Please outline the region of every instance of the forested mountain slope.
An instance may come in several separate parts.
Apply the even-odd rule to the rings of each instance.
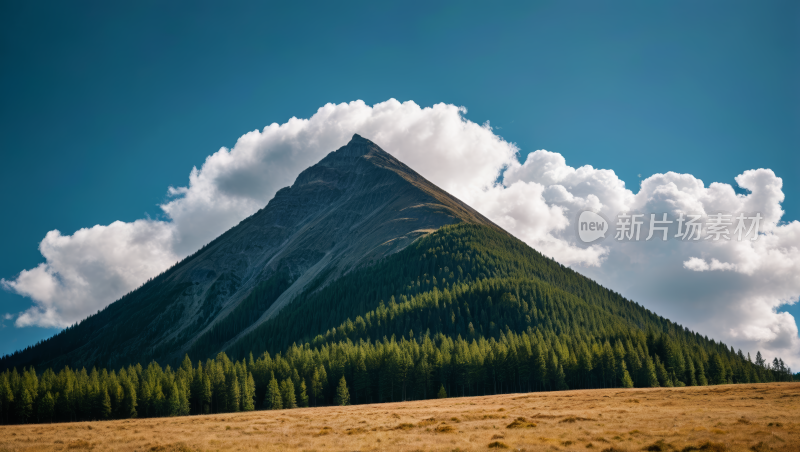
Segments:
[[[300,174],[292,187],[280,190],[267,206],[188,258],[104,310],[40,344],[2,359],[0,378],[0,422],[11,423],[159,416],[292,407],[305,404],[360,403],[432,398],[441,395],[473,395],[573,388],[674,386],[789,380],[792,376],[780,358],[768,363],[679,326],[535,251],[426,180],[367,140],[356,135],[351,142]]]
[[[33,370],[0,372],[0,422],[14,423],[179,415],[331,404],[364,403],[532,391],[612,387],[645,387],[699,385],[792,380],[790,372],[777,357],[771,364],[688,330],[653,313],[544,256],[503,231],[484,225],[460,224],[443,227],[379,262],[357,269],[319,288],[315,283],[305,289],[292,304],[211,359],[206,359],[219,342],[197,343],[176,369],[143,363],[119,369],[45,371],[39,375]],[[224,338],[231,336],[224,330],[214,332]]]
[[[355,135],[349,143],[301,173],[292,186],[280,190],[265,208],[246,219],[194,254],[101,311],[51,338],[0,360],[0,369],[27,366],[119,367],[134,362],[160,361],[178,363],[186,351],[199,347],[211,354],[270,318],[313,282],[316,288],[355,269],[401,250],[416,239],[444,225],[461,222],[497,227],[476,211],[440,189],[368,140]]]

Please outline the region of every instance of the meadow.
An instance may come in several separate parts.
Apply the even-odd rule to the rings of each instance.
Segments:
[[[133,419],[113,421],[1,426],[0,431],[0,451],[100,450],[153,451],[257,450],[266,451],[425,451],[544,450],[617,451],[800,451],[800,383],[766,383],[674,388],[578,390],[444,399],[354,406],[310,408],[167,418]]]

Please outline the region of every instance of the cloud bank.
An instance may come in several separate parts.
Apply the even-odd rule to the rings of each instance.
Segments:
[[[444,104],[423,108],[412,102],[401,103],[393,99],[370,107],[360,100],[340,105],[326,104],[308,119],[293,119],[242,135],[232,148],[223,148],[207,158],[200,169],[192,168],[187,187],[169,187],[170,201],[160,206],[168,221],[147,219],[82,229],[69,236],[51,230],[39,245],[46,262],[1,283],[6,288],[34,300],[34,306],[16,317],[16,326],[66,326],[86,317],[162,271],[267,204],[278,189],[290,185],[301,171],[348,142],[354,132],[368,138],[445,190],[464,201],[531,246],[674,321],[746,351],[777,355],[796,368],[800,366],[800,340],[793,316],[775,310],[800,298],[800,222],[781,222],[782,182],[770,169],[748,170],[734,179],[749,194],[739,195],[729,184],[705,183],[689,174],[655,174],[643,180],[637,194],[627,188],[612,170],[568,166],[562,155],[542,150],[532,152],[520,163],[518,148],[494,133],[489,124],[479,125],[464,118],[465,108]],[[614,218],[622,212],[665,213],[674,221],[681,214],[699,215],[704,219],[721,212],[732,215],[760,213],[761,217],[759,240],[646,240],[646,227],[639,242],[613,240]],[[582,210],[594,210],[610,220],[612,229],[606,238],[587,246],[578,242],[574,223]]]

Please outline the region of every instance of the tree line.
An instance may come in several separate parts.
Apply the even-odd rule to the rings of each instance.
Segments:
[[[347,340],[314,347],[292,345],[285,353],[231,361],[225,353],[194,365],[187,355],[177,369],[151,362],[146,368],[139,364],[113,371],[62,368],[58,373],[49,368],[39,375],[33,368],[7,370],[0,375],[0,420],[3,424],[59,422],[189,415],[316,406],[373,403],[505,393],[592,388],[678,386],[791,381],[793,375],[777,357],[770,365],[757,353],[755,360],[721,346],[709,353],[700,347],[675,341],[667,335],[635,333],[611,338],[546,334],[535,328],[523,333],[501,332],[499,339],[479,337],[470,341],[439,334],[393,338],[385,338],[380,342]]]
[[[517,392],[613,387],[647,387],[790,381],[792,373],[779,357],[767,363],[758,352],[754,358],[676,324],[544,256],[513,237],[487,227],[463,224],[444,227],[393,255],[328,282],[324,274],[275,317],[220,353],[220,348],[274,302],[292,277],[284,268],[260,283],[239,307],[198,340],[183,361],[168,361],[163,368],[150,358],[142,365],[119,366],[124,357],[100,349],[90,371],[63,366],[37,374],[33,367],[11,368],[6,357],[0,363],[0,423],[68,421],[198,414],[352,403],[371,403]]]

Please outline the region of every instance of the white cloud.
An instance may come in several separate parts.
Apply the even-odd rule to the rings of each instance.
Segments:
[[[62,327],[75,322],[100,309],[175,263],[178,258],[172,250],[175,232],[174,226],[166,222],[147,220],[138,220],[131,223],[115,222],[107,226],[97,226],[80,230],[67,237],[56,230],[48,232],[38,248],[47,261],[30,270],[24,270],[12,281],[1,280],[4,286],[33,300],[35,305],[19,315],[15,322],[17,326],[37,325],[47,327]]]
[[[800,368],[800,341],[793,317],[786,313],[777,313],[775,308],[800,298],[800,222],[781,223],[782,182],[770,169],[748,170],[735,179],[750,194],[738,195],[729,184],[712,183],[708,186],[690,174],[660,173],[643,179],[637,194],[628,189],[612,170],[568,166],[562,155],[542,150],[530,153],[524,162],[517,161],[518,148],[495,134],[489,124],[479,125],[464,119],[465,109],[441,103],[424,109],[412,102],[399,103],[393,99],[370,107],[361,101],[321,107],[310,119],[293,119],[242,135],[231,149],[223,148],[207,158],[202,167],[191,170],[188,187],[168,188],[173,200],[161,206],[169,221],[141,220],[83,229],[68,237],[51,230],[39,246],[46,262],[1,284],[34,300],[34,306],[17,317],[16,325],[66,326],[96,311],[179,260],[264,206],[278,189],[291,184],[299,172],[346,143],[355,132],[373,141],[436,184],[472,206],[528,244],[675,321],[744,350],[782,356],[788,364]],[[646,229],[639,242],[617,242],[612,229],[606,238],[588,247],[577,242],[573,222],[584,209],[595,210],[611,221],[621,212],[646,213],[668,214],[673,221],[681,214],[711,215],[717,213],[761,213],[761,236],[755,241],[682,241],[678,239],[645,241]],[[502,185],[494,184],[502,174]]]
[[[16,326],[67,326],[102,308],[205,244],[267,204],[278,189],[290,185],[301,171],[348,142],[355,132],[370,138],[443,188],[465,198],[474,195],[491,186],[502,167],[515,159],[517,148],[494,134],[489,127],[463,120],[464,109],[442,103],[424,109],[412,102],[401,103],[393,99],[373,106],[357,101],[345,104],[323,106],[309,119],[293,118],[283,124],[275,124],[242,135],[231,149],[223,148],[208,157],[200,169],[192,168],[187,187],[170,187],[168,191],[175,198],[161,206],[169,221],[144,219],[129,223],[120,222],[80,230],[72,235],[63,235],[58,231],[49,232],[39,246],[45,262],[30,270],[24,270],[14,279],[1,281],[4,287],[32,299],[35,305],[18,316]]]

